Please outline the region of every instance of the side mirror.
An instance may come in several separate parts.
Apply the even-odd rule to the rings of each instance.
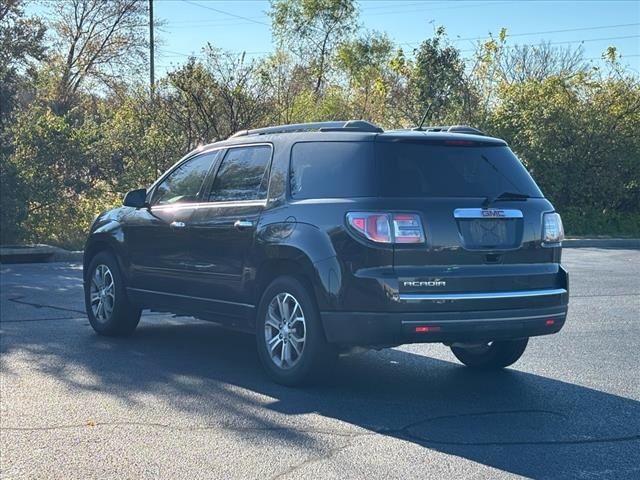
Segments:
[[[147,193],[146,189],[136,189],[128,192],[125,196],[123,201],[123,205],[129,207],[142,208],[147,206],[146,199]]]

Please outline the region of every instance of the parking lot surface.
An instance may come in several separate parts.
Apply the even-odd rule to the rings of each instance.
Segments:
[[[84,314],[80,265],[59,264],[1,265],[0,382],[0,478],[7,478],[385,478],[640,478],[640,250],[569,249],[562,254],[571,276],[570,312],[565,328],[557,335],[532,339],[523,358],[511,368],[497,372],[474,373],[460,365],[443,345],[414,345],[344,357],[324,384],[298,389],[276,386],[261,372],[252,336],[225,331],[210,323],[146,312],[134,336],[127,338],[102,338],[94,334]]]

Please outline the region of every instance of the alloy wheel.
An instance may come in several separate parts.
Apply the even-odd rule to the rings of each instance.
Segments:
[[[301,359],[303,354],[306,340],[306,325],[304,313],[300,304],[294,296],[285,291],[274,296],[268,306],[265,320],[264,335],[268,354],[274,364],[281,369],[289,369],[296,365]]]
[[[104,323],[110,320],[112,315],[115,303],[115,289],[114,278],[112,273],[108,266],[102,264],[97,265],[91,279],[90,298],[91,308],[94,316],[99,322]]]

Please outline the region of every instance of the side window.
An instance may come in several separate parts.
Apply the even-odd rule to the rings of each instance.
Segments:
[[[199,193],[213,162],[218,154],[217,151],[200,155],[184,163],[176,169],[156,187],[151,204],[154,205],[165,205],[197,202]]]
[[[268,168],[271,156],[271,146],[256,146],[233,148],[228,150],[222,162],[215,179],[209,197],[210,202],[265,199],[267,194]]]
[[[362,197],[375,195],[375,186],[372,166],[374,159],[372,142],[305,142],[297,143],[293,146],[291,158],[289,179],[291,196],[295,199],[323,198]]]

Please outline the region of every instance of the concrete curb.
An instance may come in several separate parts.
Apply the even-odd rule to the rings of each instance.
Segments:
[[[640,249],[640,239],[636,238],[571,238],[563,240],[562,245],[565,248],[597,248],[620,249]]]
[[[84,251],[67,251],[61,249],[61,251],[56,252],[49,261],[52,262],[63,262],[78,263],[82,263]]]
[[[38,245],[21,246],[17,245],[0,246],[0,263],[4,264],[27,263],[69,262],[82,262],[83,256],[83,251],[68,251],[61,248],[40,244]]]

